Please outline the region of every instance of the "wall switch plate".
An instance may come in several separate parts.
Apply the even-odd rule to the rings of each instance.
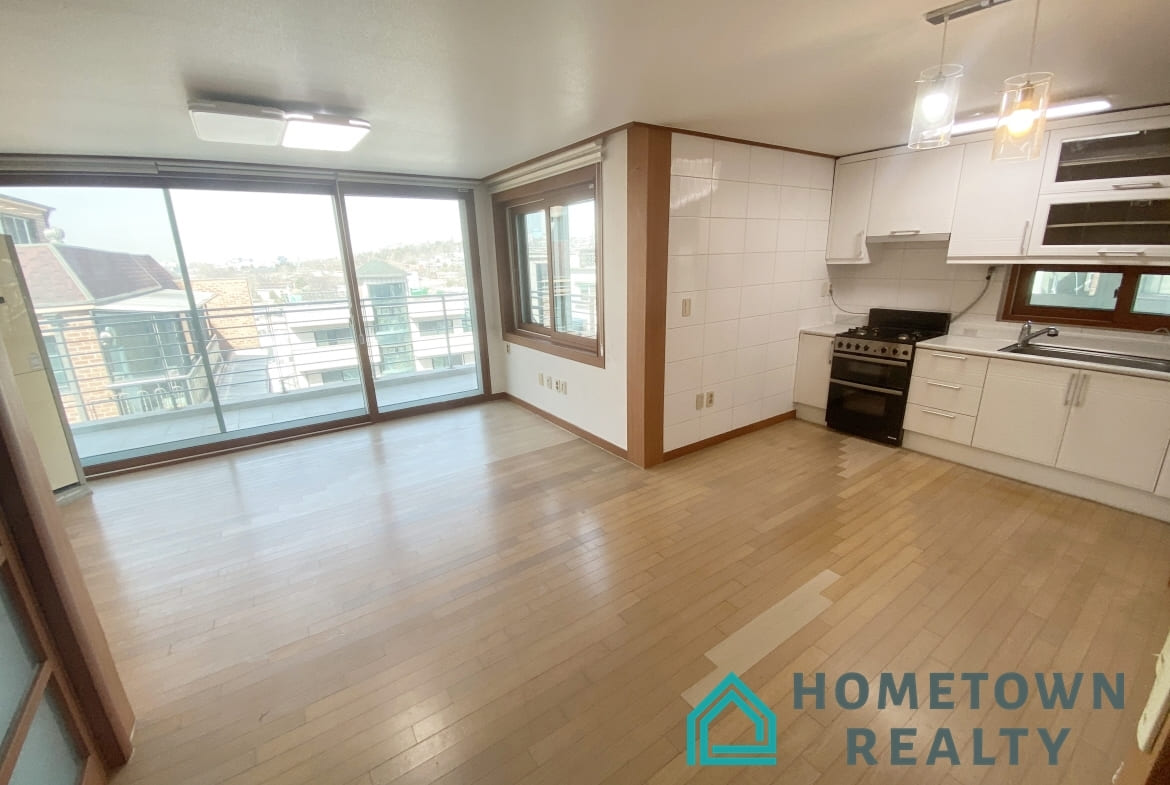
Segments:
[[[43,369],[43,362],[39,353],[35,352],[30,352],[28,355],[28,365],[31,370],[39,370]]]
[[[712,392],[707,392],[705,402],[706,407],[710,407],[713,406],[715,399],[715,394],[712,390]]]
[[[542,387],[545,383],[545,375],[542,373],[538,373],[538,384]]]
[[[695,410],[701,410],[704,405],[704,396],[702,392],[696,394],[695,403]]]
[[[823,281],[821,289],[821,297],[829,297],[831,293],[831,281]]]
[[[692,312],[692,306],[690,298],[685,298],[682,300],[681,313],[682,317],[690,317]]]

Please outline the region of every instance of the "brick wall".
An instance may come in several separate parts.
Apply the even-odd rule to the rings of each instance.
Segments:
[[[259,336],[252,309],[253,301],[248,279],[204,279],[192,280],[192,286],[196,292],[213,293],[215,296],[205,304],[211,325],[230,346],[234,350],[260,348]],[[220,309],[233,309],[225,312]]]

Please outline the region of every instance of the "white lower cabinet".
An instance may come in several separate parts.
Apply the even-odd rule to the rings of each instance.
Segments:
[[[1064,427],[1069,413],[1068,402],[1077,371],[1038,363],[993,359],[989,362],[972,443],[975,447],[1046,465],[1054,465],[1059,454]]]
[[[834,338],[804,333],[799,335],[796,371],[793,396],[794,402],[826,409]]]
[[[907,407],[904,423],[905,430],[967,445],[971,443],[976,417],[924,406],[910,402]]]
[[[1170,498],[1170,451],[1168,451],[1163,463],[1162,469],[1159,481],[1154,492],[1157,495]]]
[[[1149,492],[1155,491],[1170,436],[1170,382],[1099,372],[1081,372],[1074,391],[1056,465],[1060,468]]]

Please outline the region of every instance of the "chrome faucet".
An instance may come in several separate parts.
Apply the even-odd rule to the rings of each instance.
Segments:
[[[1046,335],[1050,337],[1055,337],[1059,335],[1059,330],[1055,327],[1044,327],[1037,329],[1033,329],[1033,323],[1029,320],[1023,324],[1019,333],[1017,344],[1021,348],[1027,346],[1032,339],[1041,335]]]

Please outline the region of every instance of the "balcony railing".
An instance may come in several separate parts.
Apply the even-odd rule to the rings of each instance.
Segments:
[[[221,408],[280,400],[360,384],[359,344],[355,339],[348,300],[335,300],[202,308],[194,313],[135,313],[98,309],[84,313],[41,315],[40,323],[69,422],[89,423],[211,406],[217,398]],[[475,366],[476,348],[472,327],[474,320],[467,294],[361,299],[360,306],[371,370],[377,385],[417,379]]]

